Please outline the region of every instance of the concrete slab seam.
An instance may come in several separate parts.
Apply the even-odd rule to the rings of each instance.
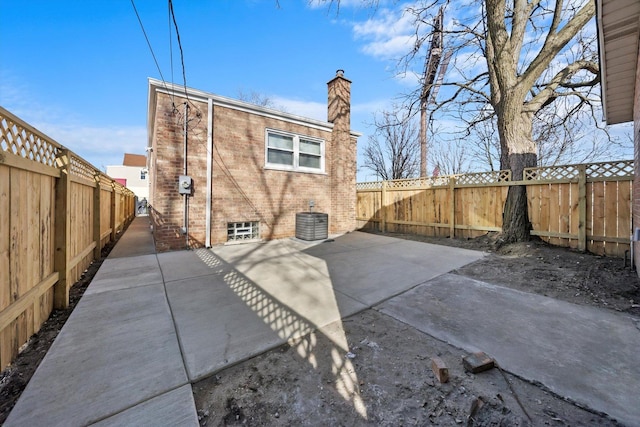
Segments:
[[[164,284],[176,282],[183,281],[186,279],[196,279],[204,277],[211,276],[217,274],[214,272],[210,273],[200,275],[190,276],[187,278],[179,278],[171,280],[165,280],[163,274],[163,282]]]
[[[166,286],[166,283],[164,279],[164,272],[162,271],[162,267],[156,253],[156,255],[162,280],[164,296],[168,306],[175,334],[178,341],[184,371],[188,381],[190,381],[190,377],[189,373],[188,366],[185,359],[185,352],[183,344],[180,335],[178,331],[173,308],[169,299]]]
[[[137,402],[114,413],[101,417],[98,419],[92,421],[87,425],[93,425],[103,421],[126,411],[136,407],[137,406],[145,403],[160,396],[164,395],[180,388],[186,385],[192,386],[187,377],[187,382],[178,385],[172,388],[155,395],[149,397],[141,401]],[[194,406],[195,410],[195,400],[193,400]]]
[[[433,280],[437,278],[451,273],[452,272],[446,272],[439,275],[430,278],[423,281],[410,286],[411,287],[399,291],[392,295],[388,296],[381,300],[371,304],[370,308],[371,308],[381,313],[383,312],[377,307],[389,300],[408,292],[418,287],[419,286],[424,285]]]
[[[86,295],[89,296],[101,294],[105,294],[113,292],[118,292],[123,291],[130,290],[133,288],[142,288],[152,286],[156,286],[164,283],[160,281],[160,282],[147,283],[142,285],[138,285],[124,288],[113,289],[99,290],[93,290],[89,293]]]
[[[193,384],[211,377],[218,373],[238,365],[251,359],[257,357],[273,350],[289,342],[289,340],[281,339],[280,342],[274,344],[266,347],[258,352],[249,354],[245,357],[238,359],[210,372],[205,373],[195,377],[193,379],[189,379],[190,383]],[[315,329],[308,333],[314,332],[319,329]],[[295,338],[291,338],[290,340],[297,339]]]

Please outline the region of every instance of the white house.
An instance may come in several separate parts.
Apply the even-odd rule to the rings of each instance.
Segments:
[[[147,160],[145,155],[124,153],[123,165],[106,166],[106,171],[107,175],[119,182],[129,189],[134,192],[138,200],[149,199],[149,188],[148,179]]]

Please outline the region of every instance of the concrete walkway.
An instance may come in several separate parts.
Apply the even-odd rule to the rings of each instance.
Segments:
[[[482,253],[356,232],[322,243],[287,239],[258,244],[230,245],[198,250],[155,254],[147,218],[137,218],[105,261],[8,418],[6,425],[199,425],[190,384],[220,370],[320,328],[334,340],[337,352],[348,351],[347,339],[340,331],[339,320],[371,306],[416,328],[470,351],[480,349],[494,356],[505,369],[543,384],[560,394],[633,425],[640,425],[639,407],[631,402],[638,394],[638,334],[630,318],[502,288],[446,273],[482,257]],[[306,339],[297,350],[314,365],[312,339]]]
[[[483,256],[478,252],[441,247],[358,232],[348,234],[326,243],[287,239],[258,244],[219,246],[208,249],[155,254],[147,217],[139,217],[130,226],[103,264],[31,380],[6,422],[5,426],[158,425],[199,425],[190,384],[222,369],[337,321]],[[336,345],[348,352],[346,338],[337,336]]]

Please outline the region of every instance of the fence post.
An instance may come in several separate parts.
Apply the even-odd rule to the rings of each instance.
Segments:
[[[94,249],[94,259],[99,259],[101,255],[101,186],[101,174],[98,172],[94,174],[95,185],[93,197],[93,239],[96,245]]]
[[[582,164],[578,166],[579,175],[578,182],[578,195],[579,199],[578,208],[579,212],[578,235],[578,250],[582,251],[586,251],[587,246],[586,241],[586,222],[587,218],[586,199],[586,164]]]
[[[449,185],[450,205],[449,220],[450,234],[449,238],[455,238],[455,211],[456,207],[455,198],[455,191],[456,179],[453,175],[449,179]]]
[[[380,222],[381,232],[386,232],[386,216],[387,194],[387,181],[382,181],[381,196],[381,207],[380,211],[381,215]]]
[[[69,303],[69,282],[70,273],[69,269],[70,247],[70,189],[71,185],[70,174],[70,170],[69,151],[65,149],[61,151],[60,155],[56,159],[57,166],[60,170],[60,176],[56,182],[55,195],[55,246],[54,267],[59,275],[58,281],[54,286],[54,307],[58,309],[64,309],[68,307]]]
[[[110,215],[111,241],[115,241],[117,235],[116,224],[117,217],[116,208],[116,199],[117,195],[115,182],[112,182],[111,185],[112,189],[111,194],[110,206],[111,204]]]

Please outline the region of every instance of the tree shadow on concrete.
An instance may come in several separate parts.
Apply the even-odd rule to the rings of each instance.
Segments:
[[[204,249],[195,250],[196,255],[219,276],[234,294],[244,302],[271,331],[279,337],[278,345],[258,350],[251,357],[256,356],[282,344],[287,343],[296,350],[297,355],[313,369],[333,372],[332,386],[342,399],[350,403],[360,418],[367,420],[367,409],[359,391],[359,383],[356,370],[350,359],[349,344],[343,328],[340,314],[334,297],[334,306],[327,309],[334,310],[338,319],[329,325],[319,325],[280,300],[257,283],[250,279],[212,251]],[[329,343],[328,350],[325,344],[320,352],[318,344],[320,341]],[[243,360],[230,362],[226,368]],[[328,287],[327,291],[334,292]]]

